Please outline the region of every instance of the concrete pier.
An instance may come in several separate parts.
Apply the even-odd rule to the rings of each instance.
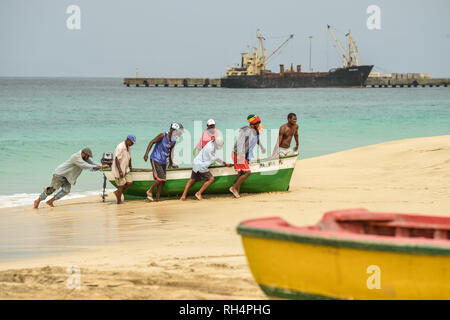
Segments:
[[[124,84],[128,87],[132,86],[141,87],[139,86],[148,87],[220,87],[220,79],[216,78],[215,79],[207,78],[124,78]]]
[[[221,78],[124,78],[124,84],[128,87],[132,86],[139,87],[215,87],[221,87]],[[450,87],[450,79],[446,78],[431,78],[419,79],[399,78],[379,77],[367,78],[366,87],[373,88],[407,88],[430,87]]]
[[[417,79],[398,79],[386,77],[377,77],[375,78],[368,78],[366,83],[366,87],[375,87],[373,88],[382,87],[386,88],[390,87],[393,88],[400,87],[398,88],[425,87],[446,87],[450,86],[450,79],[446,78],[439,78]]]

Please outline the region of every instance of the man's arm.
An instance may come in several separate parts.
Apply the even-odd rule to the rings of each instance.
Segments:
[[[215,158],[215,161],[222,165],[224,165],[228,167],[231,167],[232,165],[227,163],[219,158]]]
[[[120,178],[123,178],[123,173],[120,166],[120,161],[118,157],[116,155],[115,160],[116,167],[118,170]]]
[[[89,161],[84,161],[81,156],[82,155],[78,155],[76,156],[71,158],[71,162],[82,169],[90,170],[93,171],[102,169],[108,167],[108,165],[103,165],[96,163],[90,159],[87,160]]]
[[[176,141],[170,149],[169,152],[169,168],[178,168],[178,166],[174,166],[173,163],[173,158],[172,160],[173,154],[173,150],[176,144]]]
[[[103,165],[99,163],[94,161],[90,158],[87,160],[88,163],[95,166],[100,167]]]
[[[144,156],[144,161],[147,161],[148,159],[148,155],[151,149],[154,144],[160,142],[164,137],[164,133],[161,133],[152,140],[149,143]]]
[[[239,134],[236,141],[236,142],[237,162],[241,164],[244,163],[245,163],[245,148],[246,136],[244,131],[242,130],[240,130]]]
[[[296,130],[294,136],[296,142],[296,146],[294,147],[294,151],[297,152],[299,147],[299,141],[298,130],[299,126],[297,124]]]
[[[131,157],[129,161],[129,167],[131,172],[132,167],[131,159]]]
[[[272,156],[277,156],[280,144],[281,144],[284,133],[285,128],[284,125],[280,127],[279,132],[278,139],[274,149],[273,152]]]
[[[266,153],[266,149],[265,148],[262,144],[259,138],[259,135],[258,138],[257,143],[261,149],[262,153],[264,154]]]

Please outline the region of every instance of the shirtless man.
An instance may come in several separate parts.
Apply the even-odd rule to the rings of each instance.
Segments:
[[[297,117],[295,113],[290,113],[287,118],[288,122],[280,127],[278,140],[273,152],[272,156],[275,157],[280,156],[282,157],[296,154],[298,150],[299,144],[298,130],[299,126],[297,124]],[[292,150],[290,147],[293,135],[295,137],[296,145]]]

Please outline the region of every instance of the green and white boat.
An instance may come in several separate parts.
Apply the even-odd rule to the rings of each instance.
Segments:
[[[241,186],[241,193],[256,193],[282,191],[288,191],[289,185],[298,155],[276,158],[268,158],[249,162],[251,175]],[[192,168],[185,168],[167,169],[167,180],[162,188],[161,196],[170,197],[182,196],[185,186],[191,175]],[[125,199],[139,199],[146,198],[146,192],[154,182],[152,170],[133,168],[131,172],[133,183],[124,193]],[[219,166],[211,166],[210,169],[216,180],[207,189],[204,194],[229,194],[229,188],[236,182],[237,174],[233,167]],[[117,188],[111,169],[105,169],[104,173],[107,179]],[[191,195],[198,191],[204,182],[202,181],[194,184],[188,193]]]

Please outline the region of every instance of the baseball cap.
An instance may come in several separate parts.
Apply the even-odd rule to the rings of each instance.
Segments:
[[[170,127],[171,129],[175,130],[179,130],[180,129],[180,125],[177,123],[172,123]]]
[[[84,148],[82,151],[82,153],[84,153],[90,157],[92,158],[93,157],[92,152],[90,148]]]
[[[207,126],[214,125],[215,125],[215,123],[214,119],[209,119],[207,122]]]
[[[132,134],[130,134],[127,136],[127,140],[128,139],[133,142],[134,145],[136,142],[136,136]]]

